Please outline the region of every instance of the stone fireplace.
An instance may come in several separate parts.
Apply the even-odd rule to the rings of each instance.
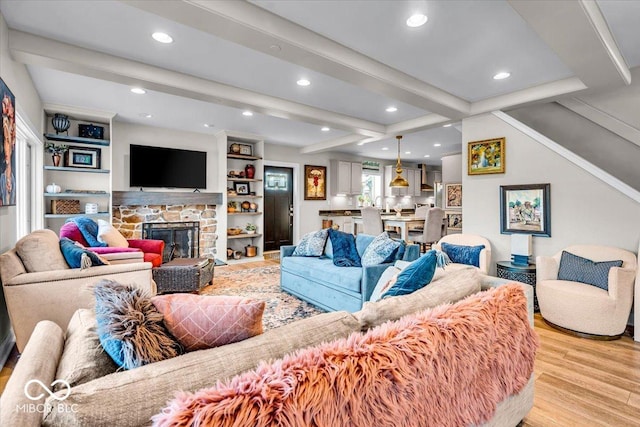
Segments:
[[[195,256],[212,258],[216,257],[217,225],[217,208],[222,202],[222,193],[150,192],[143,191],[123,192],[115,191],[112,198],[112,225],[117,229],[127,238],[138,239],[144,238],[144,224],[173,224],[176,229],[184,228],[189,223],[197,223],[198,231],[195,244],[187,244],[189,252],[196,247]],[[165,256],[170,256],[172,248],[170,243],[165,246],[165,253],[162,261],[166,263]],[[184,250],[185,243],[181,239],[178,243]]]
[[[151,239],[162,240],[166,243],[163,255],[163,264],[175,258],[195,258],[199,257],[199,221],[189,221],[187,222],[147,222],[142,224],[142,235],[143,239]]]

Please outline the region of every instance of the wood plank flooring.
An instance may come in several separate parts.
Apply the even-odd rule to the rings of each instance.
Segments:
[[[541,344],[537,354],[535,369],[535,390],[534,407],[522,423],[522,427],[577,426],[583,427],[594,426],[640,426],[640,343],[635,343],[631,337],[625,336],[615,341],[594,341],[567,335],[552,328],[543,321],[540,315],[535,314],[535,329],[539,336]],[[278,264],[278,260],[266,260],[240,264],[234,264],[218,268],[222,271],[240,272],[248,268],[264,267]],[[14,349],[10,359],[0,372],[0,392],[3,390],[17,360],[17,353]]]

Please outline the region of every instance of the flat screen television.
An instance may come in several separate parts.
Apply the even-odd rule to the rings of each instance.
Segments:
[[[130,187],[179,188],[206,189],[207,152],[130,144]]]

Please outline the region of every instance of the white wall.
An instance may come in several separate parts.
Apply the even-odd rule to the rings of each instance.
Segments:
[[[492,271],[495,275],[495,261],[510,259],[510,235],[500,234],[499,194],[501,185],[550,183],[551,209],[551,237],[533,237],[533,255],[551,255],[572,244],[596,244],[620,247],[636,253],[640,236],[640,205],[611,187],[491,114],[487,114],[463,120],[463,143],[506,136],[506,173],[500,174],[467,176],[466,167],[462,167],[463,199],[463,232],[479,234],[489,239],[492,245],[494,265]],[[467,163],[465,146],[463,148],[462,166]]]

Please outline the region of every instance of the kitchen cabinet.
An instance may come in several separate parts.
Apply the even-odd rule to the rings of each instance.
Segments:
[[[352,162],[332,159],[334,160],[330,160],[330,189],[332,195],[354,195],[362,193],[362,163],[358,162]]]

